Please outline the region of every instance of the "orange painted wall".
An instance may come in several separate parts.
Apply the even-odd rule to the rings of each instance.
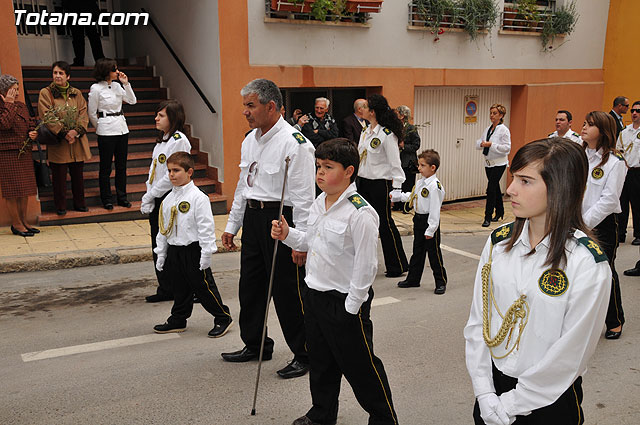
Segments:
[[[415,86],[512,86],[511,130],[513,137],[512,155],[523,143],[545,136],[554,130],[554,120],[557,109],[569,109],[575,116],[574,129],[581,128],[582,120],[587,111],[601,108],[603,91],[603,74],[601,69],[551,70],[521,70],[517,69],[495,70],[420,69],[408,68],[347,68],[300,66],[250,66],[249,59],[247,3],[234,0],[219,0],[220,32],[224,156],[225,164],[223,194],[233,194],[239,173],[240,145],[248,128],[242,113],[240,90],[248,82],[256,78],[269,78],[281,87],[380,87],[391,105],[405,104],[413,108]]]
[[[610,0],[610,7],[609,12],[603,65],[605,86],[601,109],[607,111],[611,110],[613,99],[617,96],[622,95],[628,97],[631,103],[640,99],[640,87],[634,74],[640,66],[640,56],[638,56],[638,42],[635,38],[638,18],[640,17],[640,1],[634,0]],[[630,114],[626,113],[623,117],[626,124],[631,122]]]
[[[15,24],[13,4],[11,0],[0,0],[0,40],[3,40],[0,44],[0,73],[5,74],[9,74],[15,77],[19,80],[20,87],[22,87],[22,73],[17,34]],[[33,224],[40,212],[40,204],[35,196],[29,198],[28,211],[28,216]],[[0,197],[0,226],[5,226],[10,224],[10,220],[7,211],[4,199]],[[24,101],[24,95],[21,89],[20,96],[21,100]]]

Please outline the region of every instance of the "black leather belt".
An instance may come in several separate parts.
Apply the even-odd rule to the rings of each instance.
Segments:
[[[99,118],[102,118],[112,116],[118,116],[123,115],[123,113],[122,111],[114,112],[107,112],[97,111],[97,114]]]
[[[247,199],[247,206],[252,209],[275,209],[279,208],[280,204],[280,202],[276,201],[260,201],[251,199]]]

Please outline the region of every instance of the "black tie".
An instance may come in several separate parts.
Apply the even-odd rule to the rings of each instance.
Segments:
[[[491,126],[488,131],[487,134],[486,141],[488,141],[495,131],[495,129],[496,127]],[[489,152],[490,147],[484,147],[483,151],[483,155],[487,156]]]

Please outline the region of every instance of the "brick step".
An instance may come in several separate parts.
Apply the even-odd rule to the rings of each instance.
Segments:
[[[132,208],[126,208],[115,205],[113,210],[107,210],[101,206],[90,206],[88,212],[80,212],[72,210],[67,210],[66,216],[59,216],[54,212],[43,212],[39,217],[39,225],[43,226],[106,222],[135,220],[144,219],[149,217],[140,213],[140,201],[132,201]],[[226,208],[228,198],[226,195],[212,194],[208,194],[214,215],[223,215],[227,213]]]
[[[167,91],[166,88],[134,88],[134,93],[137,99],[142,99],[146,100],[153,99],[159,99],[157,98],[165,99],[167,95]],[[35,90],[27,90],[27,94],[31,97],[30,98],[35,100],[39,94],[40,89]],[[89,93],[89,89],[82,89],[83,96],[87,99]]]
[[[51,66],[23,66],[22,69],[24,78],[44,78],[51,79],[52,75]],[[129,77],[153,76],[153,70],[151,67],[137,66],[117,66],[122,71]],[[71,69],[72,79],[83,78],[93,78],[93,67],[85,66],[87,67],[77,67],[73,66]]]
[[[135,92],[137,89],[144,88],[160,88],[160,80],[158,77],[146,76],[141,77],[130,77],[130,81]],[[24,87],[28,90],[36,90],[39,92],[41,89],[50,85],[52,81],[51,76],[48,78],[38,78],[27,77],[23,78]],[[82,91],[89,90],[91,86],[97,81],[91,77],[77,77],[79,78],[72,77],[70,84],[74,87]]]

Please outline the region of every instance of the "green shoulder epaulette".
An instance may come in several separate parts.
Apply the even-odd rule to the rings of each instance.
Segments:
[[[574,131],[573,133],[572,131],[573,136],[577,137],[581,136],[579,134]]]
[[[306,142],[306,140],[304,136],[300,133],[299,132],[295,132],[294,134],[293,132],[293,136],[299,144],[307,143]]]
[[[624,157],[618,152],[612,152],[613,155],[617,158],[622,161],[624,160]]]
[[[390,135],[391,133],[391,131],[389,129],[385,128],[383,130],[385,134]]]
[[[549,133],[548,136],[548,138],[551,138],[552,137],[554,133]]]
[[[180,134],[178,133],[174,133],[173,136],[173,138],[177,140],[181,138]]]
[[[608,261],[608,257],[597,243],[590,238],[585,236],[577,239],[579,243],[583,244],[592,254],[597,264],[598,263],[604,261]]]
[[[352,195],[348,197],[348,198],[354,206],[358,209],[369,204],[357,193],[356,193]]]
[[[511,237],[513,229],[514,223],[509,223],[498,228],[492,232],[491,237],[492,244],[494,245],[498,243]]]

